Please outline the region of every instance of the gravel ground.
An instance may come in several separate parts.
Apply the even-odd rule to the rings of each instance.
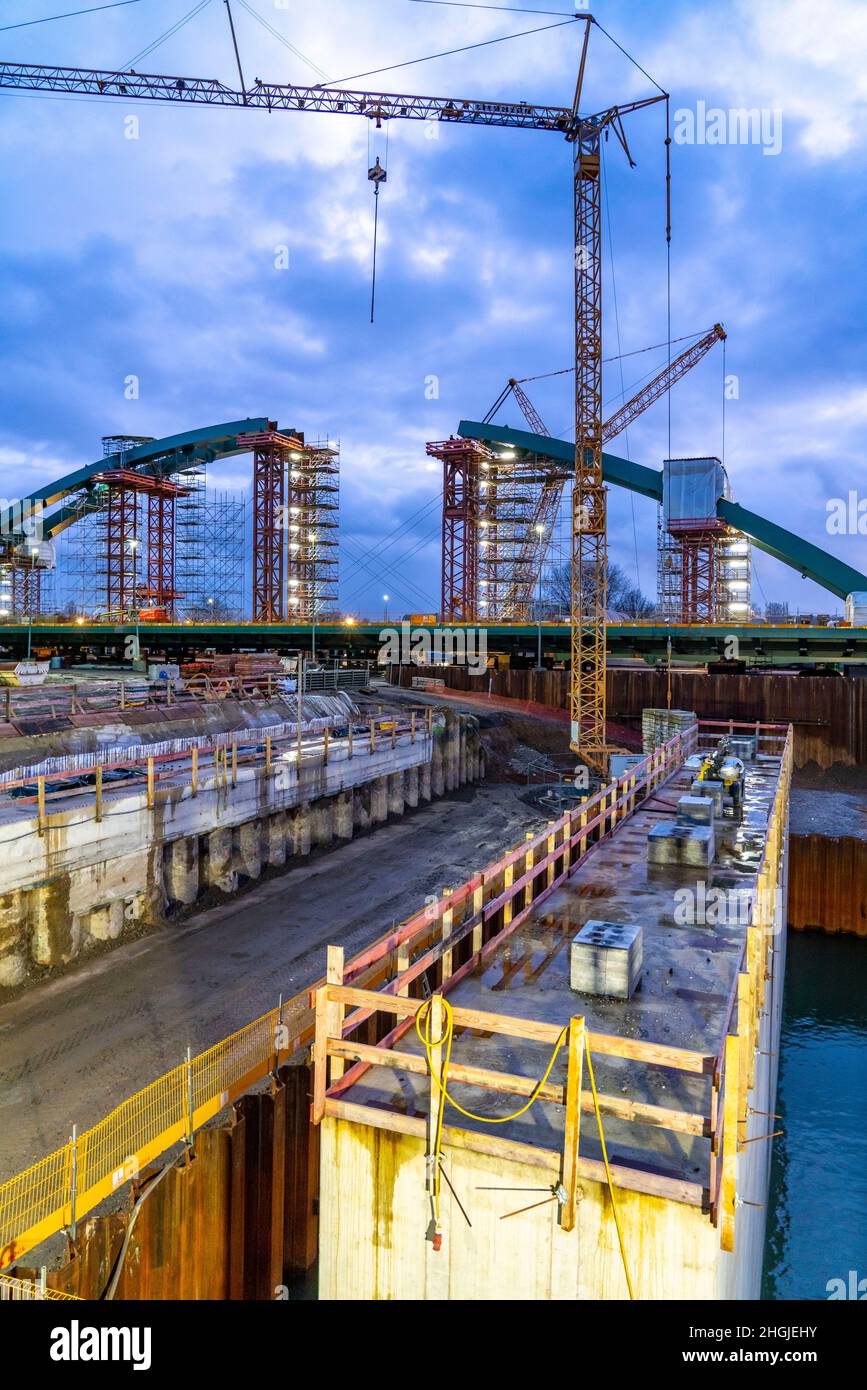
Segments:
[[[851,792],[800,788],[796,786],[791,790],[790,803],[790,833],[798,835],[814,834],[867,838],[867,792]]]

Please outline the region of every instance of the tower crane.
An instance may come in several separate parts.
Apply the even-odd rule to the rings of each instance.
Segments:
[[[570,705],[570,747],[602,772],[607,772],[605,654],[606,503],[602,472],[602,439],[601,142],[613,134],[633,168],[623,118],[669,99],[663,91],[583,116],[580,109],[593,15],[575,17],[585,23],[572,106],[371,92],[319,84],[312,87],[256,81],[238,90],[215,79],[43,65],[0,63],[0,88],[71,93],[98,97],[208,105],[268,111],[325,112],[364,116],[380,126],[390,119],[434,120],[452,124],[545,131],[561,135],[572,147],[573,242],[575,342],[575,427],[576,455],[572,510],[572,617]],[[596,578],[589,590],[581,578],[589,572]],[[670,240],[670,200],[667,196],[667,234]],[[666,135],[667,193],[670,137]]]
[[[544,472],[528,535],[515,564],[515,581],[505,595],[506,610],[520,612],[528,604],[537,584],[550,541],[552,530],[560,509],[566,478],[560,467],[553,467]],[[664,367],[644,386],[603,423],[602,444],[607,443],[623,431],[651,405],[663,396],[707,354],[717,341],[725,341],[726,333],[718,322],[714,327]],[[488,424],[502,404],[512,393],[533,433],[550,436],[550,432],[518,380],[511,378],[483,420]]]

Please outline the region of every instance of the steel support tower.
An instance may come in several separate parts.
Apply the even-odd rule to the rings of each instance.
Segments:
[[[493,452],[477,441],[453,437],[447,440],[426,443],[427,454],[440,460],[443,466],[442,553],[441,588],[441,621],[446,622],[476,622],[481,608],[479,594],[481,491],[483,474],[489,473]]]

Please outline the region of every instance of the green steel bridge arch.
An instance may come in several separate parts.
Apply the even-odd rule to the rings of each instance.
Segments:
[[[750,537],[756,546],[839,598],[867,589],[867,576],[813,544],[736,503],[718,499],[717,516]],[[122,466],[151,474],[182,473],[248,451],[238,437],[277,427],[264,416],[213,425],[151,441],[125,452]],[[91,486],[95,477],[113,466],[111,458],[102,458],[32,491],[24,501],[25,506],[42,511],[42,535],[52,541],[82,514],[77,506],[57,504]],[[571,468],[574,463],[574,446],[568,442],[507,427],[464,420],[459,425],[460,435],[550,459]],[[605,481],[661,503],[662,499],[662,472],[607,453],[602,454]],[[20,505],[0,507],[0,536],[13,538],[20,524]]]
[[[212,463],[248,451],[247,446],[239,444],[239,436],[276,428],[275,423],[263,416],[214,425],[150,441],[123,452],[122,466],[146,474],[162,476],[190,471],[202,464]],[[108,456],[82,467],[30,492],[23,500],[24,507],[41,513],[43,539],[52,540],[78,519],[81,514],[79,507],[67,505],[49,513],[49,509],[71,495],[88,489],[97,475],[121,465],[120,456]],[[0,508],[0,536],[13,537],[20,527],[21,503]]]
[[[867,591],[867,576],[810,542],[739,504],[720,498],[717,503],[717,516],[748,536],[757,547],[841,599],[854,592]],[[547,436],[480,422],[462,420],[457,430],[461,436],[477,439],[485,443],[506,445],[516,452],[543,456],[571,468],[574,464],[574,444]],[[662,503],[663,472],[603,452],[603,473],[605,481]]]

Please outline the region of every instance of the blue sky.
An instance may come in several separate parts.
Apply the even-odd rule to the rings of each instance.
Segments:
[[[5,194],[0,233],[0,495],[11,497],[99,455],[102,433],[162,434],[259,414],[342,442],[342,530],[367,568],[344,556],[342,602],[350,611],[376,613],[387,590],[393,611],[434,606],[439,587],[438,470],[423,445],[486,411],[508,378],[568,367],[572,347],[570,148],[555,134],[441,126],[434,141],[422,123],[395,122],[386,136],[360,118],[251,112],[0,93],[0,144]],[[675,145],[673,158],[672,333],[676,337],[723,321],[729,334],[725,370],[737,377],[738,397],[727,402],[725,459],[736,498],[867,570],[867,537],[827,537],[826,502],[865,487],[867,284],[864,268],[867,185],[867,9],[862,0],[743,0],[730,4],[604,0],[593,9],[601,24],[672,94],[673,111],[747,106],[782,112],[782,149],[768,156],[759,144]],[[391,0],[249,0],[268,22],[331,79],[544,24],[556,19]],[[666,339],[662,122],[658,109],[630,118],[633,171],[613,143],[606,154],[613,263],[606,238],[604,354],[647,347]],[[357,81],[358,88],[570,104],[580,30],[569,26]],[[193,0],[142,0],[121,9],[3,33],[3,60],[118,68],[190,9]],[[224,6],[215,0],[136,68],[236,81]],[[673,454],[721,453],[722,355],[718,347],[672,396]],[[653,593],[656,512],[650,503],[610,493],[610,549],[615,560]],[[235,17],[246,78],[315,83],[318,75],[236,5]],[[650,84],[596,31],[584,104],[593,109],[646,94]],[[827,611],[830,596],[758,553],[755,596]],[[617,441],[616,450],[657,468],[668,449],[666,410],[660,403]],[[389,169],[381,204],[377,318],[368,323],[373,199],[365,171],[377,153]],[[568,376],[528,387],[553,433],[569,434],[571,413]],[[56,0],[17,0],[2,7],[4,25],[64,9]],[[649,353],[622,363],[626,390],[665,355]],[[223,487],[247,488],[250,463],[238,459],[213,479]],[[608,365],[604,395],[613,410],[621,387],[620,366]],[[569,12],[571,0],[525,0],[524,9]],[[124,378],[140,377],[140,399],[124,400]],[[409,520],[405,537],[378,556],[384,539]],[[439,378],[439,399],[426,399],[425,382]],[[138,139],[126,139],[128,116],[138,116]],[[282,246],[288,247],[289,269],[274,266]],[[497,418],[520,425],[514,405]]]

